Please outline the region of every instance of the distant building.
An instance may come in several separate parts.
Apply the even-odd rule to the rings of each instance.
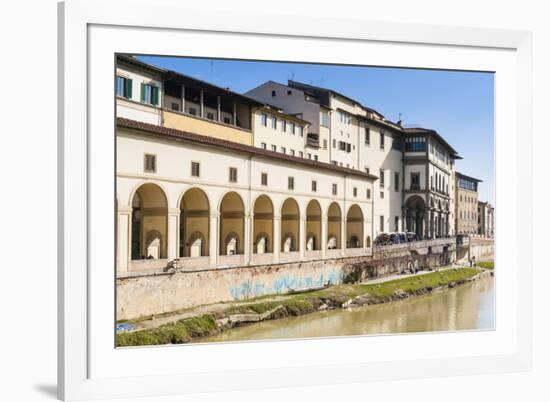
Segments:
[[[477,233],[481,236],[485,237],[490,238],[494,237],[494,209],[489,202],[484,202],[478,201],[478,229]]]
[[[458,172],[455,172],[455,187],[456,191],[455,198],[455,212],[456,234],[478,234],[478,184],[482,181]]]

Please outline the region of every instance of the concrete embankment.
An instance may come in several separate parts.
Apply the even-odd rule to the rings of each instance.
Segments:
[[[174,314],[142,321],[136,321],[137,331],[117,334],[117,346],[155,345],[159,344],[186,343],[199,338],[212,335],[239,326],[266,320],[302,315],[317,311],[384,303],[390,302],[454,287],[486,275],[492,275],[492,271],[473,268],[449,268],[433,272],[402,276],[398,278],[379,279],[370,283],[342,284],[311,292],[292,295],[284,295],[273,297],[265,297],[245,302],[235,302],[214,304],[209,306],[203,306]]]

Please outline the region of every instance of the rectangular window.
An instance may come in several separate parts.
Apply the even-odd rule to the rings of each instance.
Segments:
[[[394,190],[398,192],[400,187],[399,180],[400,177],[399,172],[395,172],[394,175]]]
[[[268,182],[268,177],[267,173],[261,173],[261,185],[266,186],[267,186]]]
[[[302,138],[304,134],[304,130],[302,126],[299,126],[298,129],[299,134]]]
[[[313,180],[312,179],[311,186],[311,190],[312,192],[316,192],[317,190],[317,181]]]
[[[365,130],[365,138],[364,136],[365,145],[370,145],[370,128],[366,127]]]
[[[237,181],[237,168],[231,167],[229,169],[229,182],[236,183]]]
[[[384,199],[384,191],[380,191],[380,199]]]
[[[290,123],[290,130],[293,135],[295,135],[295,125],[294,123]]]
[[[325,138],[323,141],[323,149],[327,149],[327,141]]]
[[[281,147],[281,153],[286,154],[286,147]]]
[[[144,157],[144,171],[150,173],[156,173],[156,155],[149,154],[145,154]]]
[[[356,197],[357,197],[357,188],[355,187],[353,187],[353,196]]]
[[[380,149],[384,149],[385,147],[385,136],[383,132],[381,132],[380,135]]]
[[[299,157],[302,157],[303,159],[303,154],[304,156],[303,151],[299,151]]]
[[[171,109],[175,111],[179,111],[180,107],[179,108],[179,103],[173,102],[171,104]]]
[[[384,232],[384,217],[382,214],[380,217],[379,228],[380,226],[380,232]]]
[[[227,117],[224,117],[223,120],[225,124],[231,124],[231,118]]]
[[[290,152],[291,155],[294,156],[295,156],[295,150],[291,149]]]
[[[128,78],[117,76],[116,83],[116,95],[121,97],[130,98],[132,97],[132,80]]]
[[[141,96],[140,98],[141,102],[150,104],[154,105],[158,105],[159,101],[159,88],[156,86],[151,84],[147,84],[141,83]]]
[[[411,190],[419,190],[420,188],[420,173],[416,172],[411,172],[411,187],[410,185]]]
[[[333,143],[332,147],[335,148],[336,148],[336,139],[333,139],[332,142]]]
[[[271,145],[271,150],[274,152],[276,152],[277,148],[276,149],[276,145]]]
[[[274,90],[271,91],[271,96],[274,97],[276,96],[276,91]]]
[[[200,177],[200,166],[199,162],[191,162],[191,176],[196,177]]]
[[[397,216],[395,216],[394,221],[394,231],[397,232],[399,231],[399,217]]]
[[[384,188],[385,186],[385,171],[381,169],[380,172],[380,179],[379,177],[380,183],[380,188]]]
[[[212,120],[216,119],[215,118],[215,116],[213,112],[207,112],[207,119]]]
[[[266,115],[265,113],[261,115],[261,123],[263,126],[267,126],[267,113]]]
[[[318,161],[318,155],[314,155],[314,160],[317,161]]]
[[[368,174],[370,174],[370,168],[369,167],[365,167],[365,172]]]
[[[261,148],[265,150],[267,148],[267,144],[265,143],[261,143]]]
[[[272,129],[276,129],[277,127],[277,119],[274,115],[272,118]]]
[[[329,116],[328,112],[324,111],[321,111],[321,120],[320,124],[325,127],[329,127]]]
[[[286,131],[287,122],[283,120],[281,122],[281,127],[283,132],[287,132]]]
[[[369,199],[371,198],[371,190],[368,188],[367,187],[366,194],[366,198]]]
[[[289,190],[293,190],[294,188],[294,177],[288,177],[288,188]]]
[[[338,184],[334,183],[332,185],[332,195],[337,195],[337,185]]]

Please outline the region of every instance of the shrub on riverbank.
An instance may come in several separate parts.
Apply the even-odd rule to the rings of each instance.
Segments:
[[[476,265],[478,267],[486,269],[494,269],[494,261],[486,261],[484,262],[477,262]]]

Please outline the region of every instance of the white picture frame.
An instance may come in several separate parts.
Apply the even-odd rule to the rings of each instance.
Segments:
[[[153,396],[197,392],[297,386],[481,373],[499,373],[531,369],[532,360],[531,327],[531,280],[532,276],[531,229],[531,151],[532,38],[530,32],[378,22],[358,19],[326,20],[296,15],[275,16],[252,11],[217,14],[204,5],[186,9],[185,3],[175,0],[142,1],[72,0],[59,4],[59,353],[58,393],[63,400]],[[112,275],[114,270],[98,268],[97,261],[106,258],[109,267],[109,247],[99,251],[96,228],[113,223],[112,214],[112,182],[103,179],[112,175],[114,161],[97,152],[114,146],[113,105],[104,105],[101,82],[112,78],[114,51],[185,55],[171,38],[176,35],[215,38],[219,48],[195,49],[193,56],[266,58],[257,47],[270,42],[275,59],[298,60],[335,62],[334,52],[314,58],[282,47],[281,43],[307,41],[314,49],[317,42],[346,49],[343,63],[364,62],[363,45],[384,65],[436,68],[482,69],[496,72],[496,174],[498,209],[496,231],[499,272],[497,282],[497,331],[482,332],[266,342],[226,345],[145,348],[115,351],[112,324],[114,293]],[[416,346],[426,342],[436,346],[433,355],[411,354],[401,358],[377,356],[375,350],[393,349],[405,351],[412,341]],[[248,48],[219,46],[224,38],[251,44]],[[195,363],[193,369],[175,368],[174,360],[182,357]],[[345,350],[371,350],[368,356],[359,352],[345,360]],[[445,343],[450,341],[459,346],[451,353],[445,350]],[[102,241],[113,245],[113,237],[106,236]],[[388,52],[388,48],[401,50],[406,53]],[[414,59],[425,54],[422,64]]]

